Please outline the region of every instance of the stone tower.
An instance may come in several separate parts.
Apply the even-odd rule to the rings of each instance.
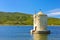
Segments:
[[[47,29],[47,15],[43,14],[42,12],[38,12],[38,14],[36,14],[36,18],[33,18],[37,20],[33,23],[37,22],[36,23],[36,31],[46,31]]]
[[[40,11],[41,12],[39,12],[33,16],[33,21],[34,19],[33,23],[34,25],[33,29],[34,28],[32,31],[32,32],[37,33],[49,33],[51,32],[47,30],[47,22],[48,16],[44,14]]]

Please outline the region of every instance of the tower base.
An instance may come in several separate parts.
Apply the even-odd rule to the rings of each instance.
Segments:
[[[34,34],[50,34],[50,31],[49,30],[45,31],[36,31],[32,30],[31,33]]]

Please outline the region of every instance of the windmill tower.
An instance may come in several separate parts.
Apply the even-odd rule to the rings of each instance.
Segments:
[[[34,29],[31,31],[34,33],[49,33],[51,32],[47,30],[47,22],[48,16],[44,14],[40,11],[41,12],[39,12],[33,16],[34,23],[33,21],[34,25]]]

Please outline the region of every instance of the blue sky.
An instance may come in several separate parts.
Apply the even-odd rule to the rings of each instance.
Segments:
[[[36,12],[39,12],[40,11],[40,8],[44,13],[48,15],[51,16],[51,15],[54,15],[54,16],[51,17],[59,17],[60,16],[60,0],[0,0],[0,11],[4,11],[4,12],[23,12],[24,13],[34,14],[35,11],[36,9]],[[59,13],[58,13],[59,12]],[[55,14],[55,15],[54,14]],[[57,15],[56,15],[57,14]],[[59,16],[58,15],[59,15]]]

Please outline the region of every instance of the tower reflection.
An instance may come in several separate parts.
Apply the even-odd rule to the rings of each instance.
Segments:
[[[48,40],[48,37],[47,39],[48,34],[33,34],[33,40]]]

